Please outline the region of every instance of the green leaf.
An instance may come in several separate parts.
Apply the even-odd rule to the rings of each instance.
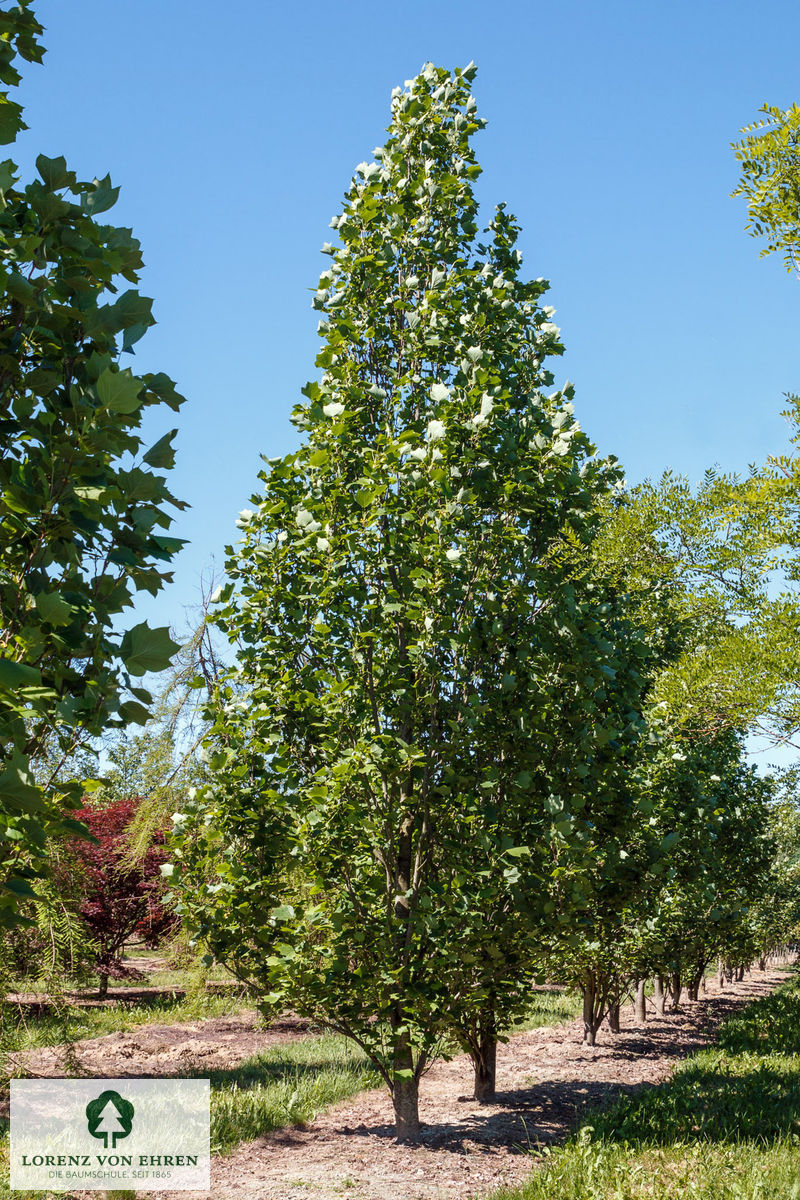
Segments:
[[[9,876],[3,883],[4,888],[9,891],[22,898],[38,899],[37,894],[26,880],[13,876]]]
[[[122,350],[127,353],[134,354],[133,347],[144,335],[149,327],[149,323],[141,322],[130,326],[125,329],[123,335]]]
[[[21,119],[22,109],[20,105],[10,100],[4,95],[0,94],[0,144],[6,145],[14,142],[19,132],[26,127]]]
[[[36,160],[36,167],[46,187],[52,191],[67,187],[74,179],[74,175],[67,170],[66,159],[62,156],[50,158],[41,153]]]
[[[150,672],[159,672],[168,666],[173,656],[180,647],[171,639],[169,629],[165,627],[151,628],[143,622],[124,633],[120,649],[120,653],[127,669],[133,675],[140,676]]]
[[[40,671],[25,664],[0,657],[0,687],[8,689],[14,689],[29,685],[41,685],[42,680]]]
[[[9,764],[0,775],[0,805],[3,802],[23,811],[32,813],[46,811],[46,806],[42,797],[41,789],[36,786],[27,761],[22,754],[14,754]]]
[[[86,840],[96,844],[100,844],[98,839],[92,834],[86,824],[71,818],[62,818],[58,823],[61,828],[65,831]]]
[[[270,916],[277,921],[287,921],[293,919],[295,915],[295,909],[290,905],[284,904],[276,907],[270,910]]]
[[[150,720],[151,713],[146,707],[134,700],[129,700],[120,704],[119,709],[120,715],[126,723],[137,724],[143,726]]]
[[[122,329],[130,329],[139,325],[149,327],[155,323],[152,317],[152,299],[141,296],[136,289],[130,289],[121,295],[112,307],[114,315]]]
[[[40,593],[35,596],[35,603],[37,611],[44,621],[55,626],[67,625],[72,619],[74,615],[73,607],[57,593]]]
[[[167,469],[174,467],[175,457],[175,451],[171,444],[177,433],[175,428],[156,442],[143,457],[143,462],[152,467]]]
[[[130,370],[119,370],[109,367],[104,370],[97,381],[96,387],[101,402],[109,411],[122,414],[129,414],[139,408],[142,402],[143,382],[132,375]]]
[[[82,206],[87,213],[95,216],[112,208],[118,199],[120,188],[111,186],[110,176],[107,174],[102,180],[95,179],[93,188],[82,196]]]

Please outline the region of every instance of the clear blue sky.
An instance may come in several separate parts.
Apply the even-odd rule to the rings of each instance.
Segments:
[[[765,100],[785,107],[800,97],[798,0],[754,6],[741,0],[645,0],[478,3],[474,0],[408,0],[401,6],[351,0],[283,4],[243,0],[227,5],[198,0],[40,0],[35,10],[47,27],[45,66],[27,68],[23,92],[29,129],[16,154],[27,165],[37,153],[64,154],[82,178],[110,173],[123,194],[111,217],[134,228],[146,255],[143,290],[155,298],[158,323],[137,349],[139,368],[166,370],[186,395],[172,489],[193,506],[173,531],[189,539],[169,593],[139,610],[155,623],[183,624],[183,606],[195,602],[201,569],[236,536],[234,521],[256,485],[260,454],[281,455],[298,442],[288,416],[313,368],[318,336],[310,295],[325,261],[318,252],[354,167],[384,140],[390,91],[430,60],[447,67],[477,61],[476,98],[489,126],[474,142],[484,169],[478,193],[487,206],[504,199],[522,222],[526,271],[547,277],[568,352],[557,376],[575,381],[577,413],[602,452],[619,455],[632,482],[670,467],[697,478],[708,464],[739,470],[786,445],[781,394],[800,389],[800,284],[744,234],[744,202],[728,198],[738,176],[729,143]]]

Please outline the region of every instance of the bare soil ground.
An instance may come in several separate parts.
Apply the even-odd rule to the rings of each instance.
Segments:
[[[302,1200],[465,1200],[487,1196],[499,1186],[521,1183],[532,1168],[536,1146],[564,1139],[586,1107],[594,1107],[667,1079],[677,1061],[712,1041],[720,1022],[752,1000],[774,989],[786,976],[780,971],[757,972],[720,993],[713,983],[698,1003],[685,1003],[682,1011],[636,1026],[629,1007],[622,1015],[622,1032],[615,1036],[603,1028],[596,1048],[583,1047],[581,1023],[539,1029],[513,1037],[498,1053],[498,1102],[488,1107],[474,1104],[469,1061],[463,1057],[436,1066],[422,1082],[421,1115],[425,1125],[421,1142],[414,1146],[398,1144],[393,1137],[391,1103],[383,1091],[366,1092],[323,1113],[306,1129],[283,1129],[213,1160],[211,1193],[179,1193],[183,1200]]]
[[[29,1077],[121,1077],[191,1075],[202,1076],[205,1070],[234,1067],[244,1059],[273,1045],[308,1035],[309,1023],[297,1017],[287,1017],[273,1023],[265,1030],[256,1012],[249,1011],[233,1017],[211,1018],[188,1023],[144,1025],[132,1030],[79,1041],[70,1046],[61,1045],[7,1055],[8,1069]]]
[[[756,972],[721,992],[712,981],[698,1003],[685,1002],[682,1010],[656,1019],[651,1006],[646,1026],[635,1025],[630,1007],[622,1012],[622,1031],[617,1036],[602,1028],[596,1048],[583,1047],[580,1021],[516,1035],[498,1051],[498,1102],[484,1107],[473,1102],[470,1062],[463,1056],[435,1066],[422,1082],[420,1112],[425,1127],[419,1145],[400,1145],[394,1139],[390,1098],[382,1091],[365,1092],[320,1114],[309,1127],[279,1130],[213,1160],[211,1193],[152,1193],[151,1198],[172,1196],[190,1200],[336,1200],[464,1200],[488,1196],[495,1188],[523,1181],[534,1163],[537,1147],[564,1139],[584,1111],[667,1079],[677,1061],[712,1041],[720,1021],[786,979],[783,971]],[[18,1073],[29,1075],[148,1076],[201,1075],[211,1067],[231,1067],[265,1047],[308,1035],[308,1023],[291,1017],[263,1029],[254,1012],[238,1016],[171,1025],[151,1025],[62,1047],[34,1050],[15,1056]]]

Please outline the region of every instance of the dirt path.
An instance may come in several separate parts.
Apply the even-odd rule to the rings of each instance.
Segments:
[[[201,1076],[209,1069],[233,1067],[246,1058],[267,1048],[308,1034],[309,1023],[298,1018],[287,1017],[274,1022],[265,1030],[256,1012],[247,1011],[236,1016],[206,1019],[186,1023],[142,1025],[126,1032],[119,1032],[77,1042],[71,1048],[61,1045],[7,1055],[8,1068],[29,1076],[80,1076],[103,1077],[193,1075]]]
[[[668,1078],[677,1060],[709,1043],[722,1019],[777,986],[787,976],[781,971],[757,972],[720,993],[712,984],[700,1003],[687,1003],[682,1012],[636,1027],[630,1007],[622,1015],[622,1031],[617,1037],[603,1029],[597,1048],[583,1048],[579,1022],[520,1034],[498,1051],[499,1103],[484,1108],[471,1101],[471,1069],[463,1057],[436,1066],[422,1082],[421,1116],[426,1126],[419,1146],[399,1146],[394,1142],[390,1101],[383,1091],[366,1092],[321,1114],[309,1128],[279,1130],[212,1162],[212,1200],[342,1200],[463,1200],[487,1196],[494,1188],[522,1182],[532,1167],[528,1147],[564,1138],[585,1106],[595,1106]],[[190,1200],[207,1200],[208,1193],[153,1193]]]

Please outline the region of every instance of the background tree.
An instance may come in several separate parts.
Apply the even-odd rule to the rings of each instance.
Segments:
[[[145,721],[151,697],[134,679],[165,667],[175,647],[167,631],[139,623],[125,630],[119,619],[140,589],[155,595],[171,577],[165,568],[182,543],[164,533],[171,523],[168,507],[183,507],[170,493],[161,470],[173,465],[172,430],[147,450],[139,433],[145,411],[163,406],[176,411],[182,400],[165,374],[135,375],[119,365],[120,350],[129,351],[152,323],[151,303],[132,286],[119,293],[119,280],[135,285],[142,263],[139,245],[128,230],[106,225],[98,218],[115,204],[118,191],[107,178],[80,182],[62,158],[37,158],[39,178],[23,186],[10,159],[0,165],[0,529],[2,560],[0,589],[0,921],[14,921],[19,899],[36,895],[32,884],[45,868],[47,838],[82,829],[67,813],[81,804],[82,779],[65,779],[62,768],[78,745],[113,726]],[[40,27],[27,0],[0,10],[0,79],[9,87],[20,81],[14,60],[41,61]],[[0,95],[0,141],[10,144],[23,126],[20,107],[4,91]],[[46,749],[54,770],[42,771]]]
[[[78,840],[69,848],[68,860],[60,869],[68,890],[78,896],[77,911],[92,937],[96,953],[94,968],[100,980],[100,996],[106,995],[110,978],[123,978],[132,975],[122,962],[126,942],[134,936],[152,948],[176,926],[176,917],[163,903],[164,887],[161,867],[166,857],[162,837],[153,837],[147,851],[131,863],[129,827],[140,802],[135,796],[99,805],[87,805],[75,815],[85,823],[95,842]]]
[[[767,956],[778,948],[797,941],[800,933],[800,810],[798,806],[798,781],[800,770],[795,765],[773,776],[774,794],[767,833],[771,851],[770,870],[764,893],[750,909],[748,915],[752,944],[761,969],[765,968]]]
[[[797,699],[800,674],[800,608],[797,587],[800,569],[797,493],[798,459],[796,452],[771,458],[744,478],[708,471],[696,489],[685,479],[667,472],[657,484],[646,482],[630,492],[614,517],[613,528],[617,555],[639,564],[657,591],[680,589],[686,616],[696,633],[659,677],[654,701],[665,704],[672,722],[711,737],[726,730],[759,732],[777,742],[791,742],[800,723]]]
[[[744,136],[732,146],[741,165],[741,180],[732,195],[745,195],[748,207],[747,231],[753,236],[766,238],[767,243],[761,252],[762,256],[775,252],[782,252],[787,270],[800,273],[800,108],[796,103],[786,110],[765,103],[760,110],[762,118],[740,130]]]
[[[593,546],[583,542],[563,552],[562,563],[567,581],[555,611],[556,629],[538,623],[535,681],[527,693],[531,704],[525,724],[535,753],[527,759],[528,802],[509,811],[502,792],[487,807],[484,820],[497,826],[493,836],[476,843],[470,876],[461,883],[470,913],[459,934],[459,953],[441,962],[456,1001],[448,1015],[452,1034],[473,1059],[476,1099],[494,1101],[497,1039],[530,1010],[530,983],[550,965],[556,946],[561,954],[574,943],[575,930],[596,898],[592,880],[600,872],[612,869],[607,847],[631,821],[631,774],[646,728],[641,716],[651,648],[634,621],[630,599],[598,571]],[[489,761],[495,761],[507,737],[501,711],[498,725],[485,722],[481,729]]]

